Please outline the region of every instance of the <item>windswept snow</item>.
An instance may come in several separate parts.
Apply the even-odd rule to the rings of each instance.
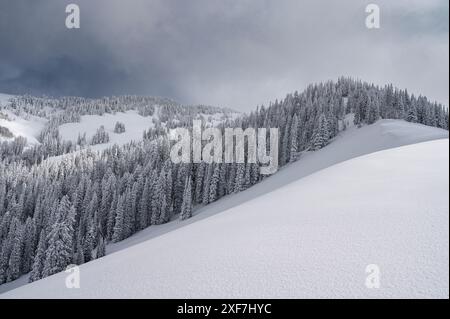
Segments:
[[[81,266],[81,289],[68,289],[65,285],[66,273],[60,273],[1,295],[2,298],[92,298],[96,297],[159,298],[245,298],[358,297],[368,298],[383,297],[394,298],[426,297],[449,298],[449,143],[447,138],[378,152],[346,161],[315,173],[276,190],[223,212]],[[366,288],[366,267],[371,263],[380,268],[380,288]],[[292,165],[284,170],[294,173],[296,166]]]

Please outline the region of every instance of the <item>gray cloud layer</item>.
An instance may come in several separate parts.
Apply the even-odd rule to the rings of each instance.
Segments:
[[[333,1],[265,0],[76,0],[69,1],[53,0],[38,1],[0,0],[0,92],[92,96],[134,94],[168,96],[184,103],[201,103],[232,107],[244,110],[252,109],[258,104],[265,104],[294,90],[302,90],[308,83],[338,78],[342,74],[381,84],[391,82],[416,94],[423,94],[448,105],[449,66],[448,19],[448,0],[420,0],[373,1],[381,6],[381,30],[370,30],[365,27],[365,2],[358,0]],[[65,28],[65,6],[71,2],[79,4],[81,11],[81,30],[69,30]]]

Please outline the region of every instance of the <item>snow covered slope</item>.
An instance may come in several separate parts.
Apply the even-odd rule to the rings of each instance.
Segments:
[[[132,141],[138,141],[143,139],[143,132],[149,128],[154,127],[153,116],[144,117],[139,115],[137,111],[131,110],[133,111],[121,112],[117,112],[116,114],[92,115],[86,115],[81,117],[81,121],[78,123],[69,123],[61,125],[59,128],[63,140],[68,140],[76,142],[79,135],[86,134],[86,138],[89,140],[100,126],[104,126],[105,130],[110,135],[110,142],[108,143],[96,145],[91,148],[98,150],[106,148],[114,144],[122,145]],[[122,122],[125,126],[125,132],[121,134],[114,133],[114,129],[116,122]]]
[[[126,112],[118,112],[114,114],[94,115],[83,115],[79,123],[69,123],[61,125],[59,129],[62,139],[76,142],[79,135],[86,134],[86,138],[90,140],[100,126],[104,126],[105,130],[109,135],[110,139],[110,143],[99,144],[91,147],[92,150],[100,150],[105,149],[115,144],[119,145],[123,145],[132,141],[142,141],[144,131],[155,127],[154,121],[159,119],[158,112],[152,116],[141,116],[136,110],[131,110]],[[197,118],[203,118],[205,122],[211,125],[217,125],[225,120],[225,113],[217,113],[209,115],[203,114],[198,114]],[[125,126],[125,132],[120,134],[114,133],[114,127],[117,122],[122,122]],[[229,118],[235,118],[240,114],[236,113],[231,113]]]
[[[313,174],[265,195],[223,212],[81,266],[81,289],[69,289],[65,288],[66,273],[60,273],[1,295],[2,298],[44,297],[65,298],[78,297],[192,298],[246,297],[250,298],[281,297],[366,297],[428,297],[449,298],[449,179],[448,138],[383,151],[349,160]],[[380,270],[380,288],[369,289],[365,285],[368,264],[376,264]],[[296,166],[292,165],[285,170],[294,170]]]
[[[10,99],[14,97],[15,96],[7,94],[1,93],[0,94],[0,107],[3,106],[4,106],[8,104]]]
[[[11,140],[16,137],[22,136],[26,138],[29,145],[35,144],[39,144],[37,138],[39,134],[46,124],[47,120],[39,117],[35,116],[28,115],[27,118],[19,117],[13,114],[11,111],[1,110],[1,107],[9,104],[11,99],[15,96],[6,94],[0,93],[0,126],[6,128],[13,134],[13,138],[8,138],[0,136],[0,142],[7,140]],[[6,115],[7,119],[4,118]]]
[[[341,162],[360,156],[383,150],[416,143],[449,137],[448,131],[423,125],[411,123],[399,120],[381,120],[371,125],[359,128],[352,126],[342,133],[328,146],[318,151],[303,154],[300,160],[287,166],[263,181],[242,192],[225,197],[218,201],[197,209],[192,218],[182,223],[176,221],[162,225],[150,227],[121,242],[109,245],[106,249],[108,253],[125,249],[130,246],[158,236],[183,226],[187,223],[193,223],[231,208],[268,193],[311,174]]]
[[[8,128],[15,138],[16,137],[21,136],[27,139],[28,144],[39,144],[37,138],[39,134],[46,124],[47,120],[39,117],[28,115],[26,119],[15,115],[11,112],[7,111],[2,111],[2,114],[7,115],[8,119],[0,118],[0,126]],[[8,139],[0,136],[0,141]]]

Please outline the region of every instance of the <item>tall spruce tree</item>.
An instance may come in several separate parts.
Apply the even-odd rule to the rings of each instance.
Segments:
[[[180,215],[180,219],[183,220],[190,218],[192,215],[193,206],[192,203],[192,183],[190,175],[186,180],[185,185],[185,187],[183,197],[183,202]]]

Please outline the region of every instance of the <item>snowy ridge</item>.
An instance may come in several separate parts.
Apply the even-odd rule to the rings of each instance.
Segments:
[[[356,152],[346,156],[356,156],[369,146],[356,144],[350,130],[346,138],[341,138],[319,152],[308,155],[302,160],[285,168],[281,172],[237,196],[251,191],[261,185],[268,185],[275,181],[271,192],[264,192],[213,216],[190,224],[81,266],[81,289],[65,289],[65,273],[60,273],[1,295],[2,298],[111,298],[116,297],[139,298],[222,298],[244,297],[248,298],[353,297],[373,298],[378,297],[399,298],[422,297],[448,298],[448,235],[448,190],[448,138],[386,150],[345,161],[302,178],[278,189],[277,178],[293,175],[310,157],[317,163],[319,159],[329,157],[327,150],[343,161],[346,157],[336,152],[346,145]],[[375,149],[393,147],[397,144],[446,137],[442,130],[428,131],[420,126],[399,121],[383,121],[367,128],[366,134],[372,134],[371,144]],[[365,266],[376,263],[381,269],[381,286],[378,290],[365,288]],[[226,199],[203,208],[205,214]],[[310,168],[296,176],[311,174]]]

